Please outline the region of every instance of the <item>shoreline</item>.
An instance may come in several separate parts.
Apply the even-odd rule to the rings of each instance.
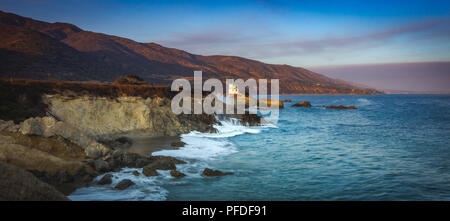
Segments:
[[[181,135],[173,136],[153,136],[131,135],[127,136],[132,142],[131,146],[123,149],[131,153],[140,154],[144,156],[151,156],[155,152],[162,150],[173,150],[181,148],[171,144],[181,141]]]

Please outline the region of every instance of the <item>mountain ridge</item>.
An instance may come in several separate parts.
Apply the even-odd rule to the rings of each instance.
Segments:
[[[370,94],[379,92],[371,89],[364,89],[356,87],[343,81],[330,78],[303,68],[277,64],[268,64],[258,61],[236,56],[229,56],[217,55],[207,56],[192,54],[182,50],[165,47],[154,42],[144,43],[137,42],[130,39],[84,30],[72,24],[59,22],[51,23],[40,21],[10,13],[0,11],[0,27],[3,31],[0,35],[0,76],[7,77],[80,81],[103,81],[111,82],[118,77],[128,74],[138,75],[151,84],[162,85],[169,85],[172,80],[182,77],[192,78],[194,70],[202,70],[204,78],[217,78],[223,80],[230,78],[280,79],[280,93],[337,94]]]

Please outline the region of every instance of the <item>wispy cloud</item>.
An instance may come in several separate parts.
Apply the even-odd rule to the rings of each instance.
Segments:
[[[388,27],[357,35],[353,34],[345,34],[346,30],[344,28],[341,33],[333,33],[325,37],[315,39],[311,38],[300,37],[286,39],[282,34],[270,29],[258,30],[251,30],[252,33],[248,33],[248,31],[236,28],[227,30],[221,29],[190,33],[179,33],[171,39],[159,41],[157,42],[167,46],[180,48],[197,53],[209,55],[210,54],[224,54],[242,56],[257,59],[262,59],[269,60],[274,58],[305,54],[311,56],[322,53],[329,58],[342,56],[337,52],[355,51],[361,53],[367,49],[384,46],[392,40],[401,37],[417,39],[424,38],[447,38],[447,44],[449,44],[450,18],[436,18],[434,19],[422,20],[406,24]],[[270,38],[276,34],[277,38]]]
[[[375,32],[361,35],[339,37],[331,36],[323,39],[303,40],[271,44],[267,45],[281,48],[282,49],[290,49],[289,52],[293,49],[297,49],[301,52],[320,52],[326,49],[339,48],[346,48],[350,46],[354,46],[363,44],[367,44],[368,46],[385,42],[385,41],[399,36],[416,33],[427,31],[441,25],[446,27],[450,27],[450,19],[435,19],[433,20],[421,21],[400,26],[389,28]]]

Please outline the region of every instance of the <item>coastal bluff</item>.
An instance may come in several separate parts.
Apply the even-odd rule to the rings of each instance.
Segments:
[[[144,85],[119,85],[96,83],[41,81],[18,79],[0,79],[0,97],[2,104],[0,111],[0,161],[4,170],[14,174],[15,179],[21,182],[31,176],[36,184],[31,186],[28,182],[19,183],[17,187],[10,183],[4,183],[5,191],[2,200],[68,200],[64,198],[80,187],[94,185],[93,179],[102,174],[119,170],[124,167],[133,168],[149,168],[154,170],[153,165],[169,165],[172,170],[175,164],[183,162],[172,157],[143,155],[126,151],[131,141],[127,137],[133,135],[153,137],[166,136],[175,136],[195,131],[215,133],[214,125],[220,125],[219,117],[212,114],[174,114],[171,110],[171,99],[173,95],[167,87]],[[258,125],[260,116],[246,114],[242,116],[220,116],[237,118],[244,125]],[[20,193],[7,195],[8,191],[20,191]],[[38,194],[40,187],[43,194]]]
[[[185,133],[194,130],[205,132],[214,132],[212,125],[218,123],[215,119],[213,115],[198,116],[186,115],[175,115],[171,110],[170,103],[170,99],[157,97],[153,98],[132,97],[128,96],[114,98],[89,96],[69,97],[58,95],[46,95],[45,99],[48,105],[50,112],[58,119],[96,138],[104,137],[111,137],[129,134],[152,136],[173,136]]]

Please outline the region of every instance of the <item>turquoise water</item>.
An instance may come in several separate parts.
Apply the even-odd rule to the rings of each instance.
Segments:
[[[450,95],[380,95],[364,96],[331,95],[327,96],[281,96],[280,99],[292,99],[281,112],[277,127],[249,128],[227,122],[219,128],[220,134],[204,134],[195,132],[181,137],[189,145],[179,150],[166,150],[155,153],[155,155],[169,155],[186,159],[190,164],[177,166],[179,170],[187,174],[186,178],[178,179],[171,178],[167,172],[161,171],[163,175],[157,178],[139,178],[141,183],[133,189],[119,193],[113,191],[88,188],[80,189],[71,198],[77,200],[99,197],[108,200],[361,200],[450,200]],[[199,174],[205,167],[234,172],[234,175],[219,177],[203,177]],[[322,105],[356,105],[359,110],[338,110],[324,109]],[[301,108],[291,107],[291,103],[306,100],[312,102],[313,108]],[[125,170],[117,174],[120,177],[129,176],[129,171]]]

